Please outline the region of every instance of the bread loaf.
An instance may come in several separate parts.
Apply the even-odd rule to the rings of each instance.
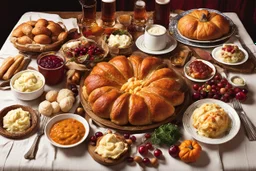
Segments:
[[[162,121],[173,115],[175,111],[175,106],[182,104],[184,100],[184,93],[181,89],[182,86],[177,75],[174,70],[164,65],[161,59],[154,57],[148,57],[144,58],[137,56],[131,56],[127,58],[124,56],[116,56],[108,62],[101,62],[96,65],[84,82],[83,95],[87,100],[93,112],[100,117],[109,119],[116,124],[121,125],[125,125],[129,124],[134,125],[145,125]]]
[[[219,14],[214,12],[210,12],[207,10],[195,10],[190,13],[182,17],[178,22],[177,28],[182,35],[188,38],[198,40],[211,40],[220,38],[228,33],[230,29],[229,21],[226,18]]]

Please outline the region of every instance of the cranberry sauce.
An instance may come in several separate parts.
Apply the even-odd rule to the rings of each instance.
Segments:
[[[55,55],[49,55],[42,57],[39,61],[39,65],[44,68],[48,68],[50,69],[57,68],[61,66],[63,66],[64,62],[63,59]]]

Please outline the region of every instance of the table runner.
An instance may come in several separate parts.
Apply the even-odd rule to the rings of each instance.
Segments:
[[[138,170],[144,170],[139,165],[134,163],[130,165],[125,162],[115,166],[107,167],[99,164],[92,159],[87,151],[86,142],[74,148],[68,149],[62,149],[52,146],[47,140],[45,136],[41,137],[36,159],[31,161],[24,159],[24,155],[32,144],[35,134],[27,139],[14,141],[0,136],[0,170],[72,170],[129,170],[133,169]],[[203,150],[201,157],[196,163],[191,164],[187,164],[177,159],[172,158],[168,153],[167,148],[162,149],[165,159],[166,160],[159,160],[158,170],[223,170],[235,170],[233,169],[242,170],[256,168],[256,164],[253,157],[256,152],[256,142],[249,142],[244,133],[243,128],[241,128],[237,136],[231,141],[221,145],[208,145],[201,143]],[[62,20],[67,27],[68,30],[77,26],[74,18],[72,19],[61,19],[59,16],[50,14],[33,12],[28,12],[23,15],[16,26],[21,23],[30,19],[37,19],[38,17],[42,17],[56,21]],[[17,104],[29,105],[36,109],[40,101],[25,102],[18,100],[12,95],[10,91],[1,91],[0,100],[0,109],[13,104]],[[232,19],[239,29],[239,34],[254,54],[256,54],[256,49],[251,39],[235,13],[224,13]],[[18,50],[14,48],[8,38],[0,51],[0,57],[5,57],[17,54]],[[256,118],[251,111],[253,111],[253,103],[256,96],[256,92],[253,94],[249,94],[249,98],[243,106],[255,125],[256,125]],[[248,86],[250,91],[256,90],[256,82],[252,78],[252,74],[248,75],[244,74],[237,74],[242,76],[247,80]],[[46,91],[52,89],[60,89],[63,84],[50,88],[46,85]],[[192,137],[182,130],[183,132],[183,139],[191,139]],[[94,124],[91,124],[91,134],[97,129]],[[139,142],[143,134],[135,134]],[[36,63],[34,59],[30,65],[36,68]],[[146,167],[146,170],[154,170],[157,168]],[[229,41],[239,41],[235,37]],[[132,152],[136,151],[136,147],[132,147]],[[103,131],[107,130],[103,128],[99,129]]]

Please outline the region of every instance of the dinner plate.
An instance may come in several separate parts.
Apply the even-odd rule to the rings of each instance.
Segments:
[[[246,50],[240,47],[239,46],[239,50],[241,50],[244,54],[245,55],[243,60],[239,62],[233,63],[229,63],[222,60],[220,56],[222,54],[220,54],[222,46],[221,46],[214,48],[211,54],[212,54],[212,57],[217,61],[223,64],[230,65],[240,65],[246,62],[247,61],[249,56],[248,55],[248,54]]]
[[[169,29],[175,39],[179,42],[190,46],[204,48],[211,48],[216,47],[224,43],[235,33],[236,29],[236,27],[232,20],[228,17],[219,11],[217,10],[205,8],[199,8],[199,10],[203,10],[203,9],[220,14],[228,20],[230,24],[230,32],[226,35],[218,39],[206,41],[195,40],[187,38],[179,33],[178,29],[177,28],[177,24],[180,18],[197,9],[192,9],[179,14],[172,18],[171,20]]]
[[[208,61],[199,59],[195,59],[197,60],[192,60],[186,63],[184,67],[184,73],[186,77],[192,81],[197,82],[205,82],[211,79],[215,75],[216,71],[216,69],[212,63]],[[201,61],[207,65],[212,68],[213,72],[212,71],[211,76],[205,79],[198,79],[194,78],[189,75],[188,74],[189,65],[194,61]]]
[[[222,144],[229,141],[233,138],[235,137],[239,130],[241,125],[239,117],[237,113],[230,105],[219,100],[211,99],[203,99],[195,102],[188,107],[183,116],[183,124],[184,128],[192,137],[201,142],[208,144]],[[231,127],[228,133],[223,136],[219,138],[210,138],[202,136],[197,133],[197,129],[193,127],[193,123],[192,116],[194,110],[199,107],[205,103],[212,103],[217,104],[223,108],[227,113],[229,116],[231,120]]]
[[[168,53],[172,51],[176,48],[177,44],[177,41],[171,36],[168,37],[170,38],[166,46],[163,50],[155,51],[150,50],[145,47],[144,42],[144,35],[141,35],[136,41],[136,43],[135,41],[137,47],[142,51],[149,54],[158,55],[164,54]]]

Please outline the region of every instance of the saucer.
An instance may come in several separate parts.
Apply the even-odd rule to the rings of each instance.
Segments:
[[[172,36],[168,36],[170,37],[170,39],[165,48],[161,50],[157,51],[150,50],[145,47],[144,42],[144,35],[141,35],[136,41],[136,43],[135,41],[137,48],[138,46],[138,49],[146,53],[155,55],[159,55],[168,53],[172,51],[176,48],[177,44],[177,42]]]

